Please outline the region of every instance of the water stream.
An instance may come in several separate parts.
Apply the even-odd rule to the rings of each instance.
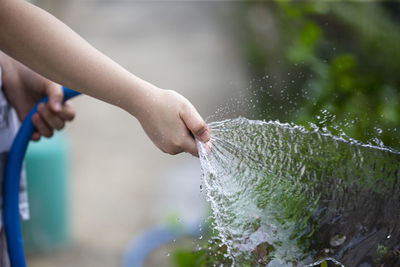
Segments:
[[[227,248],[227,256],[232,258],[235,266],[241,266],[245,264],[265,266],[311,266],[324,260],[351,267],[356,266],[378,266],[383,263],[387,266],[400,266],[400,172],[400,153],[388,148],[362,144],[353,140],[345,140],[317,130],[307,131],[301,127],[272,121],[268,122],[248,120],[244,118],[237,118],[208,124],[212,132],[211,151],[203,144],[198,143],[205,187],[213,212],[213,216],[218,237]]]

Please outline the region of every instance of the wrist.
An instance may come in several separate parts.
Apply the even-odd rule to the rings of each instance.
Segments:
[[[142,118],[147,113],[148,113],[152,106],[155,101],[159,101],[157,95],[163,90],[156,86],[146,81],[137,78],[135,82],[130,88],[129,92],[125,100],[120,102],[119,106],[126,111],[138,119]]]

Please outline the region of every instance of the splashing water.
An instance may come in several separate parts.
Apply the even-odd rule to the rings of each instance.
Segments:
[[[212,207],[218,237],[227,247],[229,256],[238,267],[246,263],[273,266],[312,266],[326,259],[345,266],[358,266],[363,263],[367,266],[375,266],[382,261],[400,265],[400,257],[394,253],[400,248],[400,153],[387,148],[365,145],[354,141],[350,141],[317,131],[307,131],[302,127],[276,122],[253,121],[242,118],[209,123],[212,132],[211,151],[206,149],[205,145],[198,142],[204,182],[208,197]]]

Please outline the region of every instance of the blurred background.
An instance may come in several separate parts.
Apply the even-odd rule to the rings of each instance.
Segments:
[[[400,5],[396,2],[277,2],[239,1],[235,2],[189,1],[118,1],[38,0],[34,3],[58,17],[98,49],[135,74],[163,88],[174,89],[188,98],[208,121],[244,116],[255,119],[290,121],[310,128],[314,127],[373,144],[400,148]],[[29,266],[119,266],[125,249],[131,239],[150,227],[162,223],[182,224],[208,218],[208,206],[200,189],[201,181],[199,160],[189,155],[170,156],[159,152],[143,132],[138,122],[128,114],[112,106],[85,96],[73,100],[78,116],[54,142],[31,146],[27,166],[30,191],[32,220],[24,224],[24,232],[29,254]],[[187,245],[175,244],[155,253],[148,262],[148,266],[193,266],[221,260],[190,253],[200,240]],[[35,160],[44,150],[58,168],[47,173],[55,184],[38,183],[44,175]],[[49,207],[42,209],[43,203],[50,203]],[[56,147],[52,155],[49,146]]]

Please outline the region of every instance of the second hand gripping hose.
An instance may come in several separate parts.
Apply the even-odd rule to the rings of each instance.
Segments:
[[[26,267],[19,212],[19,191],[22,166],[27,147],[35,128],[32,121],[32,116],[37,112],[37,108],[40,103],[46,103],[48,100],[47,96],[34,107],[24,120],[14,140],[9,153],[6,167],[3,191],[3,216],[10,262],[12,267]],[[63,86],[64,96],[64,101],[79,95],[79,93]]]

